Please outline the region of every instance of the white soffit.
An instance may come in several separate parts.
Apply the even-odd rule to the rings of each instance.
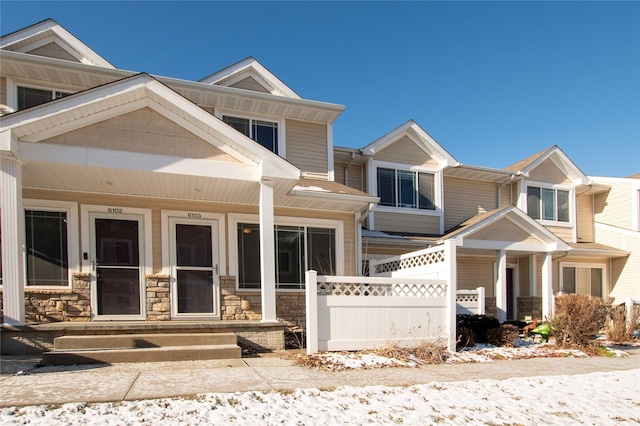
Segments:
[[[0,38],[0,49],[10,50],[25,53],[51,43],[55,43],[80,62],[85,64],[114,69],[115,67],[78,39],[52,19],[48,19],[26,28],[17,31]]]
[[[248,77],[251,77],[272,94],[275,95],[298,99],[302,98],[297,94],[283,82],[251,56],[241,61],[209,76],[199,81],[202,83],[214,85],[230,86]]]

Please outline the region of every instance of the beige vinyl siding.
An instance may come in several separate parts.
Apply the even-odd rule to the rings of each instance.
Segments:
[[[2,76],[4,77],[0,77],[0,105],[8,106],[7,93],[7,82],[6,77]],[[1,109],[0,111],[0,115],[2,113]]]
[[[140,197],[120,197],[114,195],[51,191],[28,189],[23,189],[23,198],[68,201],[77,202],[80,208],[82,204],[114,207],[151,209],[152,222],[151,226],[152,240],[153,268],[154,274],[162,271],[162,247],[161,210],[175,210],[188,212],[213,213],[225,214],[225,220],[228,225],[228,213],[258,215],[258,206],[201,202],[195,201]],[[355,275],[356,246],[355,241],[355,219],[353,214],[332,212],[330,219],[343,221],[344,238],[345,240],[344,257],[345,275]],[[275,216],[284,216],[327,219],[327,213],[322,211],[280,208],[276,208],[274,212]],[[228,246],[229,238],[237,238],[236,234],[229,237],[226,225],[223,234],[219,236],[226,242],[226,271],[229,271],[229,250]],[[80,247],[80,253],[89,251],[88,247]],[[80,223],[79,235],[84,224]]]
[[[145,108],[113,118],[51,138],[45,142],[57,144],[81,146],[94,148],[109,149],[154,154],[213,160],[238,163],[237,160],[158,113],[149,108]]]
[[[46,57],[65,60],[69,61],[80,62],[80,61],[70,54],[56,43],[52,42],[48,44],[27,52],[29,54]]]
[[[334,170],[334,180],[337,182],[358,190],[366,192],[366,189],[364,185],[364,173],[363,166],[355,164],[349,165],[348,174],[345,178],[345,169],[347,165],[346,163],[335,163]]]
[[[573,227],[546,226],[545,226],[547,229],[555,234],[560,238],[566,242],[574,242],[574,240]]]
[[[286,159],[299,168],[304,172],[321,173],[328,174],[328,153],[327,130],[326,124],[313,123],[295,120],[286,120]]]
[[[608,193],[595,195],[595,221],[598,222],[630,230],[633,229],[633,219],[631,213],[632,207],[634,202],[639,202],[633,198],[639,196],[633,192],[632,184],[620,183],[617,182],[612,184],[608,182],[612,187]]]
[[[438,163],[408,137],[405,136],[393,143],[374,155],[374,160],[381,161],[404,164],[411,166],[424,166],[437,167]]]
[[[517,201],[516,185],[506,185],[500,188],[500,208],[512,205],[516,205]]]
[[[230,86],[231,87],[248,90],[260,92],[265,93],[271,93],[267,89],[251,77],[248,77],[235,83]]]
[[[448,230],[474,216],[495,209],[497,205],[497,188],[494,183],[446,177],[444,179],[444,230]]]
[[[582,195],[577,198],[577,230],[578,242],[594,242],[593,201],[593,195]]]
[[[496,223],[488,226],[466,237],[467,239],[478,240],[512,241],[515,242],[524,242],[539,243],[538,240],[512,222],[506,219],[502,219]]]
[[[518,268],[519,290],[519,296],[530,296],[529,286],[530,280],[530,263],[528,257],[522,257],[517,259]]]
[[[416,234],[440,235],[440,217],[415,214],[409,214],[384,212],[376,211],[374,215],[375,230],[380,231],[397,232]]]
[[[540,182],[555,184],[571,184],[571,180],[550,160],[547,160],[531,171],[529,175],[529,179],[533,181]]]
[[[486,297],[495,297],[494,271],[493,273],[495,258],[487,257],[480,257],[458,256],[457,263],[457,288],[461,290],[470,290],[479,287],[484,287]]]
[[[596,227],[597,242],[613,247],[630,252],[629,257],[617,258],[611,260],[611,289],[610,296],[616,304],[623,303],[625,299],[630,297],[636,300],[640,300],[640,233],[627,231],[617,231],[600,227]]]

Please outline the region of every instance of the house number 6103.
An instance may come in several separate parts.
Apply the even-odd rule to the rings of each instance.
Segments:
[[[190,212],[192,213],[188,213],[188,218],[193,218],[200,219],[202,217],[200,213]]]

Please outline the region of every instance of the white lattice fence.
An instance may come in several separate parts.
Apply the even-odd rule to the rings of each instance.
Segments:
[[[485,314],[485,291],[484,287],[480,287],[474,290],[457,290],[456,295],[456,314],[478,314],[482,315]]]
[[[432,279],[328,276],[317,276],[316,271],[308,271],[306,276],[307,306],[307,353],[322,351],[367,349],[392,343],[409,346],[416,345],[425,340],[439,340],[450,349],[455,347],[455,315],[451,315],[455,301],[447,281]]]
[[[370,260],[370,272],[371,276],[387,277],[409,277],[418,276],[439,279],[446,279],[447,275],[447,264],[448,258],[445,246],[438,246],[413,252],[380,260]]]

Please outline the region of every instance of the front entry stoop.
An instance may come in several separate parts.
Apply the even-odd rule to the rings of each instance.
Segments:
[[[175,361],[241,358],[241,349],[237,343],[237,336],[233,333],[179,333],[167,334],[154,334],[87,335],[55,337],[53,351],[43,353],[43,365],[50,365],[95,364],[110,363]]]

